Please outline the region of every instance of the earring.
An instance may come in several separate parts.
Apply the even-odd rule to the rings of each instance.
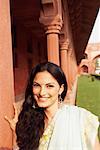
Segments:
[[[36,107],[34,103],[32,106],[32,108],[34,108],[35,110]]]
[[[32,108],[37,109],[38,107],[37,103],[35,101],[32,106]]]
[[[60,94],[58,98],[58,100],[59,98],[58,103],[59,108],[62,107],[63,103],[63,100]]]

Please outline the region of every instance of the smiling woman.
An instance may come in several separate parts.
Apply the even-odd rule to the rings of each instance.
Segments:
[[[50,62],[46,62],[48,63],[43,63],[39,64],[32,70],[28,83],[25,94],[25,101],[24,101],[22,109],[19,115],[18,120],[16,127],[17,142],[18,148],[20,150],[76,150],[99,150],[100,146],[97,137],[98,128],[99,124],[97,116],[96,116],[90,112],[85,109],[73,105],[59,104],[61,105],[58,104],[65,100],[64,99],[66,95],[67,89],[67,82],[64,74],[61,68],[55,64],[54,64]],[[18,149],[13,149],[16,150]]]
[[[43,63],[39,64],[34,68],[33,69],[30,75],[29,81],[26,89],[25,96],[25,101],[23,104],[23,108],[19,116],[18,121],[16,128],[17,138],[17,142],[20,149],[26,149],[24,150],[32,149],[36,150],[39,146],[39,142],[41,137],[42,137],[44,130],[48,125],[54,117],[59,107],[59,101],[63,101],[66,95],[67,89],[67,85],[66,78],[63,72],[60,67],[55,64],[49,62],[47,63]]]
[[[34,79],[33,84],[33,94],[36,101],[39,107],[46,108],[45,112],[46,110],[47,112],[47,107],[48,109],[53,108],[56,112],[58,105],[58,95],[62,95],[60,94],[62,93],[64,89],[63,84],[60,86],[59,84],[53,76],[47,71],[45,71],[37,73]]]

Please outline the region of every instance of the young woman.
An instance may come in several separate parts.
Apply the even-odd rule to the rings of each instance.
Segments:
[[[99,123],[97,117],[88,111],[82,108],[76,106],[70,105],[66,105],[62,103],[63,102],[66,95],[67,89],[67,84],[65,76],[63,72],[59,66],[50,62],[46,62],[48,63],[43,63],[39,64],[32,70],[28,83],[25,94],[25,101],[24,101],[22,109],[19,115],[18,120],[16,127],[17,143],[19,150],[99,150],[99,143],[97,139],[96,140]]]

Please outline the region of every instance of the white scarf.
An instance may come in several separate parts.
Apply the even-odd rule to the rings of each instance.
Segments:
[[[51,137],[50,142],[48,148],[48,150],[83,150],[83,148],[81,136],[81,132],[80,117],[80,113],[76,106],[69,106],[65,105],[60,109],[58,110],[57,115],[56,113],[54,120],[55,118],[55,123],[53,133]]]
[[[93,150],[94,148],[95,139],[97,135],[99,123],[98,121],[98,117],[93,114],[85,109],[72,105],[65,105],[57,111],[53,119],[46,130],[45,130],[43,135],[40,141],[40,145],[39,150]]]

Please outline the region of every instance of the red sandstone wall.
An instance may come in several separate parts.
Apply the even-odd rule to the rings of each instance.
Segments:
[[[18,26],[16,27],[17,37],[17,44],[16,48],[17,58],[17,67],[14,68],[14,80],[15,94],[16,96],[20,95],[18,96],[22,95],[25,90],[26,86],[29,73],[29,72],[33,66],[34,67],[37,63],[44,61],[48,60],[47,59],[46,50],[46,46],[45,42],[46,44],[45,37],[44,39],[42,38],[35,37],[34,33],[33,36],[29,31],[25,30],[27,29],[20,26]],[[28,41],[29,41],[32,40],[32,48],[33,52],[31,53],[30,53],[27,51],[28,47]],[[33,61],[31,62],[33,63],[29,65],[29,60]],[[31,36],[31,40],[30,38]]]

